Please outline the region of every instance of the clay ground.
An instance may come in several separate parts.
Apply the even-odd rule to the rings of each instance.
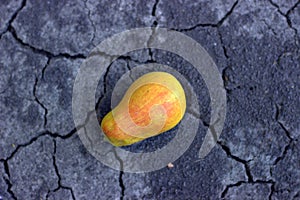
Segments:
[[[2,0],[0,7],[0,199],[78,199],[252,199],[300,199],[300,45],[300,3],[296,0],[246,0],[234,1],[202,0],[197,3],[189,0],[182,1],[152,0],[132,1],[123,0],[117,1],[75,0],[69,1]],[[73,83],[80,66],[91,50],[103,40],[111,35],[133,28],[151,26],[163,27],[181,32],[191,37],[202,45],[209,53],[217,65],[222,75],[227,94],[227,116],[220,140],[207,157],[197,162],[202,139],[207,129],[210,113],[208,92],[200,75],[194,72],[183,59],[170,53],[152,49],[131,53],[119,59],[110,66],[99,84],[99,100],[97,106],[99,117],[109,111],[108,105],[111,92],[118,79],[128,70],[142,63],[156,62],[169,65],[188,77],[198,95],[201,111],[201,121],[196,138],[186,153],[173,163],[173,168],[164,168],[155,172],[136,174],[126,173],[111,169],[95,159],[85,148],[76,133],[71,110]],[[170,138],[167,133],[131,147],[142,151],[153,144],[162,146]],[[174,136],[175,132],[170,131],[169,136]]]

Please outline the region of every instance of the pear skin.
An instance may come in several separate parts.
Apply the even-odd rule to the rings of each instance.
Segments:
[[[142,76],[133,82],[118,105],[104,117],[101,123],[101,127],[105,135],[111,144],[115,146],[127,146],[135,143],[150,137],[155,136],[171,129],[177,125],[183,117],[186,109],[186,102],[185,93],[179,81],[171,74],[164,72],[151,72]]]

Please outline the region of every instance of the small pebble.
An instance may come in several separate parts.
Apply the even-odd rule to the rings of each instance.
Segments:
[[[169,168],[173,168],[175,166],[171,163],[170,163],[166,166]]]

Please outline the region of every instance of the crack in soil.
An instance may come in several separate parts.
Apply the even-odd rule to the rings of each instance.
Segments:
[[[20,11],[26,6],[27,0],[23,0],[20,7],[17,9],[9,20],[7,24],[8,24],[6,30],[2,32],[1,36],[0,34],[0,40],[4,34],[8,31],[9,27],[13,22],[16,18]]]
[[[123,168],[123,162],[122,160],[118,155],[115,148],[113,148],[113,153],[118,161],[119,161],[120,165],[119,181],[119,185],[121,189],[120,200],[123,200],[125,195],[125,186],[123,180],[123,173],[124,175]]]
[[[20,148],[25,148],[28,146],[29,146],[39,139],[41,137],[45,136],[49,136],[53,138],[57,138],[58,137],[62,139],[67,139],[73,136],[77,131],[77,129],[75,128],[67,134],[63,136],[62,136],[57,133],[52,133],[48,131],[43,132],[37,136],[31,139],[29,142],[16,146],[15,150],[6,158],[4,159],[0,159],[0,161],[4,163],[5,174],[6,173],[8,177],[9,178],[4,178],[5,181],[8,186],[7,192],[11,195],[13,199],[17,199],[12,190],[11,189],[13,185],[12,184],[10,181],[10,174],[9,170],[8,161],[13,158],[15,154],[19,151]],[[67,189],[71,189],[69,187],[61,186],[61,188]],[[74,195],[72,191],[71,190],[73,198],[74,196]],[[56,149],[55,150],[56,152]]]
[[[297,35],[298,35],[298,31],[297,30],[293,25],[291,21],[290,16],[289,16],[292,11],[300,4],[300,1],[298,1],[285,13],[284,13],[280,10],[280,6],[276,4],[276,3],[271,0],[269,0],[269,3],[276,8],[279,14],[283,16],[286,20],[287,24],[288,24],[289,28],[293,30],[295,34],[295,42],[297,45],[299,41]]]
[[[96,27],[93,20],[91,18],[91,11],[88,7],[87,4],[88,0],[85,0],[84,3],[85,7],[88,11],[88,18],[93,28],[93,34],[91,42],[93,45],[94,46],[95,46],[94,43],[94,41],[96,33]]]
[[[46,70],[49,65],[52,58],[53,57],[47,57],[47,61],[44,67],[43,66],[41,78],[44,79],[45,73]]]
[[[13,15],[10,20],[9,20],[7,29],[0,35],[0,39],[3,37],[1,36],[7,32],[10,32],[17,42],[18,42],[22,45],[30,49],[34,52],[39,54],[44,55],[49,58],[52,57],[62,57],[72,59],[81,58],[85,58],[87,57],[83,54],[69,55],[71,54],[65,53],[53,54],[53,53],[46,50],[37,48],[26,43],[20,38],[19,38],[17,33],[15,29],[12,24],[18,15],[21,10],[23,10],[24,7],[26,7],[27,0],[23,0],[21,5]]]
[[[0,160],[4,162],[9,160],[13,158],[14,155],[18,152],[20,148],[24,148],[32,144],[36,141],[41,137],[45,136],[49,136],[53,138],[58,138],[56,137],[63,139],[67,139],[73,136],[77,131],[77,129],[79,129],[83,127],[78,127],[76,128],[75,128],[65,135],[61,135],[58,133],[53,133],[47,130],[42,132],[37,136],[33,137],[30,141],[22,144],[17,145],[15,149],[7,158],[3,159]]]
[[[85,58],[87,57],[83,54],[79,54],[71,55],[67,53],[65,53],[53,54],[53,53],[46,50],[37,48],[26,43],[20,38],[19,38],[17,33],[15,29],[12,24],[18,15],[21,10],[25,7],[26,7],[27,0],[23,0],[20,8],[15,12],[10,20],[9,20],[7,29],[0,35],[0,40],[2,36],[2,35],[6,33],[6,32],[10,32],[17,41],[22,45],[30,49],[34,52],[39,54],[47,56],[48,58],[51,57],[62,57],[72,59],[81,58]]]
[[[7,29],[0,35],[0,39],[3,37],[1,36],[7,32],[10,32],[17,42],[18,42],[22,45],[30,49],[34,52],[39,54],[44,55],[49,58],[50,57],[62,57],[72,59],[81,58],[85,58],[87,57],[82,54],[71,55],[67,53],[64,53],[54,54],[46,50],[37,48],[26,43],[20,38],[19,38],[17,33],[15,29],[12,24],[18,15],[21,10],[26,6],[26,0],[23,0],[22,3],[21,7],[15,12],[10,20],[9,20]]]
[[[275,190],[275,182],[271,184],[271,190],[269,196],[269,198],[267,199],[272,200],[272,196]]]
[[[228,52],[225,44],[224,43],[223,37],[218,27],[217,30],[220,42],[222,47],[223,53],[226,59],[226,67],[222,69],[221,74],[224,86],[224,88],[229,94],[230,90],[225,86],[227,86],[227,82],[229,81],[228,77],[226,75],[226,70],[230,68],[229,61],[230,63],[230,58],[228,54]]]
[[[38,78],[36,76],[35,83],[33,89],[33,93],[35,101],[43,108],[44,112],[44,123],[43,125],[45,130],[47,123],[47,118],[48,110],[45,105],[41,103],[41,102],[38,98],[36,92],[38,82]]]
[[[217,27],[217,28],[221,26],[224,22],[233,12],[235,8],[239,2],[239,0],[235,1],[234,3],[228,12],[216,23],[200,23],[190,27],[182,29],[170,29],[173,30],[181,32],[191,31],[199,27]]]
[[[15,29],[12,25],[9,25],[8,31],[11,33],[15,40],[19,42],[21,45],[26,47],[33,51],[35,53],[43,55],[49,58],[56,57],[54,58],[59,58],[76,59],[84,59],[87,57],[83,54],[79,54],[71,55],[67,53],[63,53],[53,54],[52,52],[29,45],[31,44],[26,43],[20,38],[19,38]]]
[[[153,61],[153,53],[151,48],[149,48],[150,44],[153,40],[153,35],[155,34],[156,30],[155,28],[158,27],[158,17],[156,15],[157,7],[159,3],[159,0],[155,0],[155,2],[152,8],[151,16],[155,17],[154,18],[154,20],[151,26],[152,27],[151,31],[152,30],[151,34],[147,42],[148,52],[150,59],[150,61]]]
[[[274,194],[273,193],[273,186],[275,182],[273,180],[261,181],[263,180],[258,180],[256,181],[249,182],[245,181],[239,181],[236,183],[227,185],[226,187],[221,194],[221,198],[224,199],[230,188],[238,187],[242,185],[243,184],[265,184],[269,185],[271,184],[270,190],[271,189],[269,196],[269,200],[270,199],[270,195]]]
[[[239,181],[236,183],[228,185],[226,187],[223,191],[220,198],[224,198],[227,193],[229,189],[229,188],[241,186],[239,185],[243,184],[247,184],[251,183],[252,184],[256,183],[271,184],[271,189],[268,200],[271,200],[273,194],[276,190],[275,191],[275,186],[276,182],[273,179],[265,181],[261,180],[254,180],[249,167],[248,164],[251,160],[244,160],[236,156],[232,155],[231,151],[230,150],[226,145],[219,141],[217,143],[219,144],[229,157],[233,159],[238,162],[242,163],[244,165],[246,174],[249,180],[245,181]],[[283,160],[291,146],[293,142],[293,139],[290,134],[288,130],[279,120],[280,112],[280,108],[281,108],[279,104],[275,104],[276,108],[275,117],[275,119],[280,126],[284,131],[286,135],[286,136],[289,140],[288,144],[284,147],[284,150],[283,150],[281,155],[276,158],[274,162],[270,168],[270,175],[272,178],[273,174],[273,167],[277,165],[279,161]]]
[[[248,164],[251,160],[244,160],[238,157],[233,155],[230,150],[229,147],[228,147],[220,141],[217,141],[217,144],[219,144],[223,150],[224,150],[228,157],[229,157],[238,162],[243,164],[245,169],[245,170],[248,180],[249,183],[253,183],[254,181],[253,182],[253,177],[252,175],[249,167]]]
[[[284,159],[286,155],[292,144],[293,140],[293,137],[292,139],[291,135],[288,130],[283,124],[284,123],[280,122],[279,118],[281,110],[281,105],[276,103],[275,104],[276,111],[275,114],[275,119],[276,121],[284,132],[286,136],[289,140],[288,144],[285,146],[283,151],[281,155],[277,157],[273,164],[273,166],[277,165],[278,162]]]
[[[9,193],[12,199],[17,200],[17,199],[11,188],[12,188],[12,184],[10,180],[10,174],[8,162],[6,160],[2,160],[4,168],[4,171],[7,176],[8,177],[3,176],[3,178],[7,186],[7,193]]]
[[[53,165],[55,170],[56,175],[58,178],[58,187],[52,191],[55,192],[62,188],[63,189],[69,190],[71,193],[71,197],[72,195],[73,200],[76,200],[72,187],[64,186],[61,181],[62,179],[61,180],[61,175],[60,175],[58,167],[56,163],[56,141],[54,137],[53,139],[54,149],[52,157],[53,161]]]
[[[17,199],[15,195],[11,189],[12,188],[12,184],[9,179],[5,179],[7,178],[4,179],[8,187],[7,190],[7,192],[11,195],[12,199],[17,200]]]

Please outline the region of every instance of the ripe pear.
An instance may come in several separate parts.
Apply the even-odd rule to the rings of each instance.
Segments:
[[[179,81],[171,74],[164,72],[151,72],[142,76],[133,82],[118,105],[104,117],[101,123],[101,127],[105,135],[111,144],[115,146],[127,146],[145,139],[159,134],[169,130],[176,126],[183,117],[186,109],[186,99],[184,90]]]

